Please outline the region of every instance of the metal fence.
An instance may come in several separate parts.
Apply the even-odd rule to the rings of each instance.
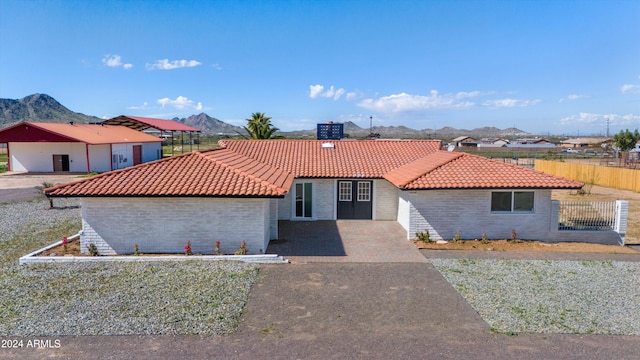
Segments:
[[[606,231],[615,229],[616,209],[616,202],[560,202],[559,217],[559,230]]]

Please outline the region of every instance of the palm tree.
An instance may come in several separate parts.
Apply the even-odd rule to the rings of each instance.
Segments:
[[[280,130],[271,124],[271,117],[267,117],[264,113],[252,113],[251,118],[247,119],[247,126],[242,126],[249,135],[248,138],[253,139],[270,139],[275,137],[275,133]]]

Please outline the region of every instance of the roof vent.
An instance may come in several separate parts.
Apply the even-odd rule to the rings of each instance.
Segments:
[[[324,148],[333,148],[335,147],[334,143],[322,143],[321,147]]]

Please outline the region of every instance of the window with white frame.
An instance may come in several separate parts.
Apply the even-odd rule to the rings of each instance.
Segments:
[[[357,187],[357,200],[360,201],[370,201],[371,199],[371,192],[370,190],[371,186],[371,182],[367,181],[359,181]]]
[[[491,193],[491,212],[528,212],[530,213],[534,211],[534,191],[495,191]]]
[[[352,201],[352,182],[350,181],[340,181],[339,184],[339,201]]]

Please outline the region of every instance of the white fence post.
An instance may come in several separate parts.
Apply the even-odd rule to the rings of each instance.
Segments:
[[[620,235],[621,239],[621,245],[624,245],[624,239],[626,234],[628,213],[628,201],[620,200],[616,200],[616,209],[615,218],[614,231]]]

